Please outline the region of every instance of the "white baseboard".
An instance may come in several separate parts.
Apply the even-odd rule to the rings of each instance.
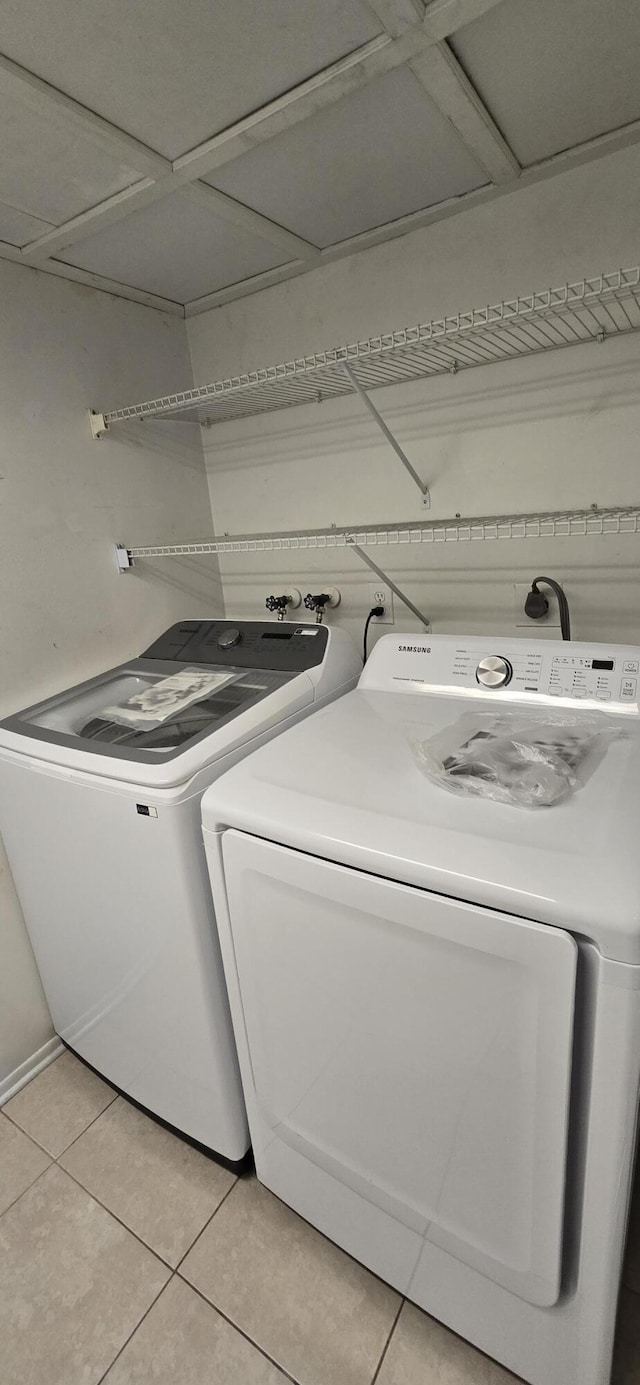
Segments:
[[[58,1037],[55,1035],[0,1082],[0,1108],[35,1076],[59,1056],[65,1050]]]

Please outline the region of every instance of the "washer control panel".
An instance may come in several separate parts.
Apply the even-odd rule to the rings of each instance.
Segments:
[[[307,623],[263,621],[228,621],[216,619],[184,621],[171,627],[142,654],[143,658],[241,668],[263,669],[293,674],[321,665],[326,655],[329,639],[328,626]]]
[[[421,636],[386,636],[377,642],[362,675],[361,686],[395,691],[456,693],[531,702],[532,698],[594,704],[630,711],[638,710],[640,687],[640,649],[632,646],[611,646],[541,639],[533,641],[496,637],[460,637],[430,634]]]

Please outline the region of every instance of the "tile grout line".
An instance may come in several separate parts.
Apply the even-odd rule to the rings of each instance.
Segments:
[[[194,1239],[178,1260],[176,1265],[171,1264],[166,1258],[108,1206],[89,1188],[83,1183],[79,1177],[57,1161],[53,1161],[61,1172],[65,1174],[109,1215],[141,1244],[148,1252],[152,1254],[167,1268],[171,1271],[173,1277],[197,1241],[209,1225],[226,1199],[233,1190],[235,1183],[229,1188]],[[66,1149],[63,1154],[67,1153]]]
[[[293,1385],[302,1385],[302,1383],[274,1358],[224,1311],[204,1294],[199,1288],[180,1273],[179,1268],[175,1273],[178,1278],[189,1288],[210,1308],[214,1311],[235,1331],[241,1336],[253,1347]]]
[[[403,1295],[386,1342],[383,1349],[372,1379],[371,1385],[376,1385],[386,1356],[388,1351],[402,1312],[404,1306],[407,1301]]]
[[[33,1188],[38,1181],[43,1178],[46,1173],[53,1167],[55,1161],[51,1160],[47,1167],[41,1171],[31,1183],[25,1188],[12,1201],[0,1214],[0,1220]]]
[[[57,1163],[86,1133],[110,1109],[119,1098],[119,1093],[114,1091],[114,1096],[100,1112],[95,1116],[91,1120],[77,1136],[73,1138],[70,1143],[55,1157]]]
[[[56,1162],[56,1157],[22,1127],[18,1123],[17,1121],[7,1114],[3,1112],[14,1128],[24,1135],[53,1162]]]
[[[187,1249],[178,1261],[175,1267],[175,1271],[178,1272],[187,1257],[193,1249],[200,1238],[210,1225],[212,1221],[235,1188],[239,1180],[239,1176],[236,1176],[233,1184],[226,1191],[221,1200],[208,1218]]]
[[[100,1118],[114,1103],[119,1098],[119,1093],[114,1092],[113,1098],[89,1122],[78,1135],[74,1137],[68,1145],[56,1155],[55,1155],[43,1145],[13,1117],[3,1107],[2,1112],[15,1128],[25,1135],[53,1161],[57,1162]]]
[[[159,1291],[143,1314],[109,1364],[106,1370],[99,1378],[95,1385],[103,1385],[113,1367],[149,1314],[158,1302],[162,1295],[171,1283],[176,1273],[172,1272],[169,1278]]]
[[[79,1178],[61,1165],[56,1165],[60,1171],[73,1181],[75,1185],[79,1188],[132,1236],[167,1269],[171,1271],[172,1276],[176,1272],[176,1268],[151,1246],[119,1216],[105,1204],[88,1188],[81,1182]]]

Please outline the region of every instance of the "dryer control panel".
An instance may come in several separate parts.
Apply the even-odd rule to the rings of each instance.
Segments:
[[[640,679],[640,649],[630,646],[604,646],[577,642],[529,641],[498,637],[404,636],[392,635],[378,641],[362,675],[360,686],[391,691],[459,693],[463,695],[524,701],[539,699],[595,704],[618,710],[638,710]]]

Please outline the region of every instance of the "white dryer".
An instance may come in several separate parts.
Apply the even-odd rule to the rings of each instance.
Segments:
[[[308,624],[199,620],[172,626],[139,658],[13,716],[0,723],[0,827],[56,1030],[67,1046],[142,1108],[231,1164],[241,1160],[249,1147],[248,1132],[201,835],[201,793],[218,775],[258,745],[354,685],[362,664],[344,631]],[[136,713],[130,699],[143,695]]]
[[[615,646],[412,635],[380,639],[355,690],[305,726],[296,727],[216,782],[203,798],[204,832],[258,1177],[300,1214],[404,1294],[533,1385],[607,1385],[636,1132],[640,1070],[640,720],[637,696],[640,650]],[[586,757],[583,785],[552,807],[530,809],[450,793],[423,773],[414,748],[473,711],[499,710],[604,727],[606,744]]]

